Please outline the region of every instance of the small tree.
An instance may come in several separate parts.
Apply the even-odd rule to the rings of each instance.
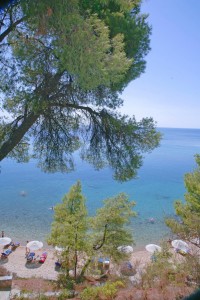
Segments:
[[[85,199],[82,193],[81,187],[81,183],[78,181],[75,185],[71,187],[70,192],[63,197],[62,203],[55,206],[55,210],[54,221],[52,224],[52,228],[48,243],[54,245],[58,245],[64,249],[62,254],[64,261],[64,266],[66,271],[66,275],[69,276],[69,269],[72,268],[74,269],[74,276],[76,280],[77,274],[78,251],[84,251],[87,245],[87,239],[86,235],[87,229],[87,211],[85,205]]]
[[[62,254],[62,258],[64,262],[64,273],[69,279],[69,272],[70,268],[73,268],[75,281],[78,279],[77,275],[78,261],[80,257],[84,259],[85,263],[82,267],[80,274],[80,278],[84,277],[85,272],[92,260],[95,256],[108,256],[115,261],[119,261],[120,259],[124,258],[124,254],[120,253],[116,248],[121,245],[133,244],[133,238],[131,233],[127,226],[131,217],[135,216],[135,212],[131,211],[135,203],[129,201],[127,196],[122,193],[114,197],[104,201],[104,207],[103,207],[97,211],[97,215],[93,217],[88,217],[87,210],[85,206],[85,200],[81,190],[81,183],[77,182],[64,197],[61,204],[56,205],[54,219],[50,236],[49,235],[48,243],[52,245],[57,245],[64,248]]]
[[[92,221],[92,226],[94,233],[94,241],[93,250],[99,250],[109,256],[113,259],[117,261],[121,258],[121,253],[117,250],[118,246],[123,245],[133,244],[133,238],[132,234],[128,225],[130,222],[131,217],[136,216],[136,213],[131,209],[135,206],[135,202],[129,200],[127,194],[121,193],[114,197],[105,200],[102,208],[98,209],[96,215]],[[103,231],[103,236],[101,235]]]
[[[175,203],[175,210],[179,220],[173,219],[166,219],[166,223],[169,228],[179,237],[185,240],[187,240],[199,247],[200,247],[200,189],[200,155],[195,155],[196,159],[197,167],[194,171],[185,175],[185,184],[187,191],[185,195],[185,204],[178,199]]]
[[[135,202],[129,200],[126,194],[122,193],[114,197],[106,199],[103,207],[97,210],[96,216],[90,218],[90,223],[91,227],[90,229],[91,245],[87,256],[87,260],[85,265],[82,270],[81,275],[82,277],[94,256],[99,257],[99,256],[110,257],[113,261],[117,262],[125,258],[125,254],[121,253],[117,250],[118,246],[132,244],[134,243],[133,236],[128,225],[132,217],[136,216],[136,213],[131,209],[135,206]]]

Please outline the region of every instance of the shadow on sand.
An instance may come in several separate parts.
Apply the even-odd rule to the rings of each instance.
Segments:
[[[8,258],[1,258],[0,261],[0,265],[3,265],[7,263],[8,262]]]
[[[42,265],[42,264],[36,261],[32,261],[34,262],[26,262],[25,267],[29,269],[36,269],[41,267]]]

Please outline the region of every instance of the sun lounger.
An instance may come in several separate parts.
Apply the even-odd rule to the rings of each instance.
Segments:
[[[11,242],[10,246],[12,247],[12,250],[14,250],[21,245],[20,244],[19,242]]]
[[[39,263],[44,263],[47,257],[47,252],[43,252],[39,260]]]
[[[12,252],[12,250],[10,249],[9,249],[5,250],[5,251],[1,253],[1,258],[7,258]]]

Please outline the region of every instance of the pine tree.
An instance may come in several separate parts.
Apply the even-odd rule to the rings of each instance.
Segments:
[[[138,122],[135,118],[120,114],[118,110],[123,102],[119,95],[130,81],[140,76],[145,68],[144,56],[148,53],[151,29],[147,22],[147,16],[140,13],[140,1],[136,0],[100,1],[86,0],[82,1],[74,0],[62,1],[46,0],[40,1],[20,0],[11,2],[5,10],[0,11],[0,77],[1,107],[3,113],[0,117],[0,161],[7,157],[11,157],[20,162],[25,162],[32,158],[37,159],[39,167],[46,172],[68,172],[74,169],[73,153],[78,150],[81,158],[94,165],[97,170],[108,165],[113,169],[115,178],[122,181],[128,180],[136,175],[137,169],[141,166],[143,153],[150,151],[159,145],[160,135],[156,130],[156,125],[152,118],[145,118]]]

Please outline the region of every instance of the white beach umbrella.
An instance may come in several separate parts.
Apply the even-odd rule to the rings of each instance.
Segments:
[[[133,247],[128,245],[129,246],[120,246],[116,249],[119,251],[123,253],[124,253],[128,254],[133,252]]]
[[[3,237],[1,238],[0,239],[0,245],[5,245],[3,246],[10,244],[11,242],[11,238],[7,237]]]
[[[59,252],[65,251],[63,250],[65,249],[60,247],[56,246],[55,246],[55,250]]]
[[[39,241],[29,241],[31,242],[27,243],[26,247],[28,248],[32,251],[41,249],[43,247],[43,243]]]
[[[158,251],[160,252],[161,251],[161,247],[155,244],[149,244],[145,246],[146,250],[151,253],[155,253],[153,252]]]
[[[185,242],[181,240],[173,240],[171,243],[174,248],[179,249],[185,252],[189,251],[189,245]]]

